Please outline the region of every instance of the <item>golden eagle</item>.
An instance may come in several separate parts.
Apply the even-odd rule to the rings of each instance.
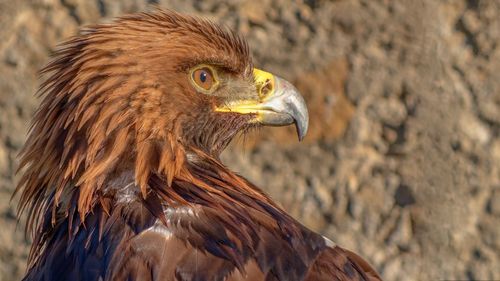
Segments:
[[[23,173],[16,191],[21,194],[19,209],[28,213],[27,230],[34,236],[25,280],[103,280],[380,280],[378,274],[360,257],[306,228],[287,214],[256,186],[227,168],[220,162],[219,155],[236,134],[264,125],[279,126],[295,123],[300,139],[307,133],[308,113],[303,99],[294,87],[284,79],[254,68],[246,41],[232,32],[209,21],[168,11],[158,10],[121,17],[111,23],[88,27],[58,48],[52,61],[41,71],[48,76],[38,90],[42,100],[21,155],[20,168]]]

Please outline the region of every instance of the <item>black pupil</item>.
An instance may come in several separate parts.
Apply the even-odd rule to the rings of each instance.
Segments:
[[[201,71],[200,76],[200,78],[199,76],[201,82],[203,83],[206,82],[207,78],[207,72],[205,71]]]

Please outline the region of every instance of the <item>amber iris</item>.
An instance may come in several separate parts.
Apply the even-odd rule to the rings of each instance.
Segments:
[[[210,90],[214,87],[215,81],[214,76],[211,69],[207,67],[203,67],[192,72],[192,78],[195,84],[199,87],[204,90]]]

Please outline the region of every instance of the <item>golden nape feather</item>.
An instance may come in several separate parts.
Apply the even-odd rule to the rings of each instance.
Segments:
[[[308,115],[304,100],[293,86],[282,78],[254,68],[246,41],[232,32],[209,21],[168,11],[157,11],[124,16],[108,24],[89,26],[58,48],[52,61],[42,71],[46,77],[38,92],[42,100],[21,156],[20,169],[22,176],[16,191],[20,196],[19,212],[26,211],[28,215],[27,229],[34,237],[25,280],[345,280],[380,280],[379,276],[363,259],[306,228],[288,215],[257,187],[221,164],[219,156],[235,135],[260,126],[295,125],[300,139],[307,133]]]

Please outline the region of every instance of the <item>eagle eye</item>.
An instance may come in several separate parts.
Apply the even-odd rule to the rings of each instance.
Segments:
[[[201,66],[203,67],[195,68],[191,73],[191,79],[196,87],[204,92],[213,90],[214,89],[217,83],[213,70],[210,67],[206,66]]]

